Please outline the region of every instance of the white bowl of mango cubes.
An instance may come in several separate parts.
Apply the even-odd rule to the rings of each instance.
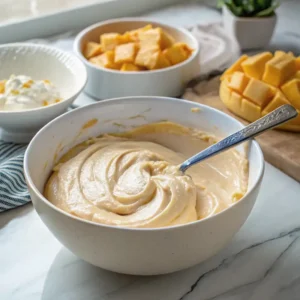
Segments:
[[[86,65],[88,76],[88,81],[85,90],[87,94],[97,99],[102,99],[126,96],[179,96],[188,82],[199,73],[199,46],[197,40],[186,30],[161,23],[137,18],[122,18],[99,23],[91,26],[79,33],[74,42],[74,50]]]

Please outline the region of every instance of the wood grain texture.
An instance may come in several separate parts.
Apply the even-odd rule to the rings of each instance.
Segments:
[[[270,130],[255,138],[257,139],[264,153],[265,160],[299,182],[300,182],[300,134],[276,130]],[[219,77],[216,77],[208,81],[203,81],[191,88],[187,89],[182,98],[207,105],[222,111],[240,121],[246,125],[250,123],[232,114],[225,106],[218,96],[219,86]]]

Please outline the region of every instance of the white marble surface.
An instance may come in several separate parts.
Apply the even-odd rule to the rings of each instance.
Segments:
[[[28,18],[37,17],[42,15],[51,13],[62,10],[76,7],[93,3],[102,0],[13,0],[15,1],[7,0],[2,0],[0,3],[0,24],[7,22],[16,21]]]
[[[59,244],[41,221],[30,204],[3,214],[0,219],[0,267],[0,300],[29,300],[63,300],[67,299],[78,300],[103,300],[172,300],[176,299],[197,300],[299,300],[300,290],[300,220],[299,216],[300,206],[300,185],[273,167],[267,164],[261,191],[256,204],[248,220],[229,245],[215,257],[193,268],[169,275],[150,277],[140,277],[121,275],[99,269],[80,260]]]
[[[227,247],[212,259],[190,269],[169,275],[150,277],[138,277],[115,274],[92,266],[80,260],[63,247],[50,233],[35,212],[31,204],[0,214],[0,300],[53,300],[91,300],[95,299],[112,300],[171,300],[175,299],[198,300],[300,300],[300,294],[300,184],[273,167],[267,164],[261,191],[254,209],[246,223]],[[291,1],[282,6],[279,12],[282,16],[271,45],[281,45],[296,52],[300,50],[299,38],[296,33],[300,26],[297,12],[300,8],[300,2]],[[210,20],[220,20],[217,11],[205,9],[196,3],[183,6],[177,6],[150,14],[155,18],[182,25],[192,25],[198,22]],[[71,49],[73,33],[51,39],[47,42],[65,49]],[[92,101],[83,94],[77,101],[78,104],[86,104]]]

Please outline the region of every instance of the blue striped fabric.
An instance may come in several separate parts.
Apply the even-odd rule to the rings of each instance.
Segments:
[[[23,163],[24,155],[27,145],[21,144],[16,144],[0,141],[0,212],[23,205],[29,202],[30,198],[23,173]]]

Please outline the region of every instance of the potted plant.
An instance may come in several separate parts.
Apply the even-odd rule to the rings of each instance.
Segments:
[[[218,5],[222,7],[223,15],[223,26],[227,32],[236,38],[242,50],[255,49],[262,48],[268,44],[272,36],[276,22],[276,15],[275,11],[279,4],[278,2],[271,0],[220,0]]]

